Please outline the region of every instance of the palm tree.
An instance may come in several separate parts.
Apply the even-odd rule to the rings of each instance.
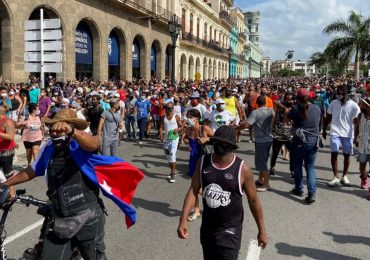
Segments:
[[[332,40],[328,43],[327,49],[330,50],[331,57],[335,59],[339,58],[339,56],[348,64],[352,59],[355,54],[355,76],[357,80],[359,77],[360,61],[368,57],[361,56],[364,55],[368,56],[370,51],[370,17],[365,17],[352,11],[351,11],[349,16],[347,20],[339,19],[329,25],[323,30],[323,34],[328,35],[336,34],[337,36]]]
[[[293,50],[288,50],[285,55],[287,60],[291,60],[293,58],[294,52]]]

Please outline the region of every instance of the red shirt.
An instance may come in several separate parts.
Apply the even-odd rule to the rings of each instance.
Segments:
[[[5,140],[1,138],[0,139],[0,151],[4,151],[13,150],[15,147],[16,146],[14,140]],[[4,123],[10,118],[5,117],[1,120],[0,121],[0,133],[5,133],[5,130],[4,132],[3,127]]]
[[[118,92],[120,96],[120,100],[124,102],[126,99],[126,95],[127,97],[126,91],[124,89],[120,89],[119,91],[118,89]]]

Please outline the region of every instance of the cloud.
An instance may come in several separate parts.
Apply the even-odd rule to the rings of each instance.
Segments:
[[[251,0],[247,1],[243,0],[236,0],[235,5],[239,6],[245,11],[261,11],[260,40],[264,56],[270,56],[273,60],[285,58],[285,54],[287,50],[295,50],[294,60],[307,60],[314,52],[323,50],[329,41],[330,37],[322,35],[323,28],[337,19],[342,18],[347,18],[351,9],[366,16],[370,16],[370,0]]]

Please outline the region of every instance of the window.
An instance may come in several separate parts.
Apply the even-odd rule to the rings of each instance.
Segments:
[[[200,33],[200,18],[197,18],[197,36],[199,39]]]
[[[190,29],[189,31],[192,35],[193,33],[193,15],[191,12],[190,17]]]
[[[182,36],[183,40],[185,38],[186,24],[185,9],[182,9]]]
[[[204,40],[207,41],[207,27],[208,27],[207,23],[205,23],[204,28]]]

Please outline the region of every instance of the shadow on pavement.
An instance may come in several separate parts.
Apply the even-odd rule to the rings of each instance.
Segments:
[[[369,246],[370,246],[370,237],[359,236],[343,235],[335,234],[331,232],[323,232],[323,234],[333,237],[333,241],[337,243],[344,244],[363,244]]]
[[[286,255],[295,257],[299,257],[306,256],[310,259],[329,259],[354,260],[358,260],[361,258],[352,257],[336,253],[323,250],[319,249],[309,248],[305,247],[293,246],[286,243],[278,243],[274,245],[278,249],[278,254],[282,255]]]
[[[133,198],[132,203],[135,207],[137,209],[141,208],[155,212],[157,212],[169,217],[173,217],[180,216],[182,212],[179,210],[170,208],[170,204],[161,202],[151,201],[140,198]]]

